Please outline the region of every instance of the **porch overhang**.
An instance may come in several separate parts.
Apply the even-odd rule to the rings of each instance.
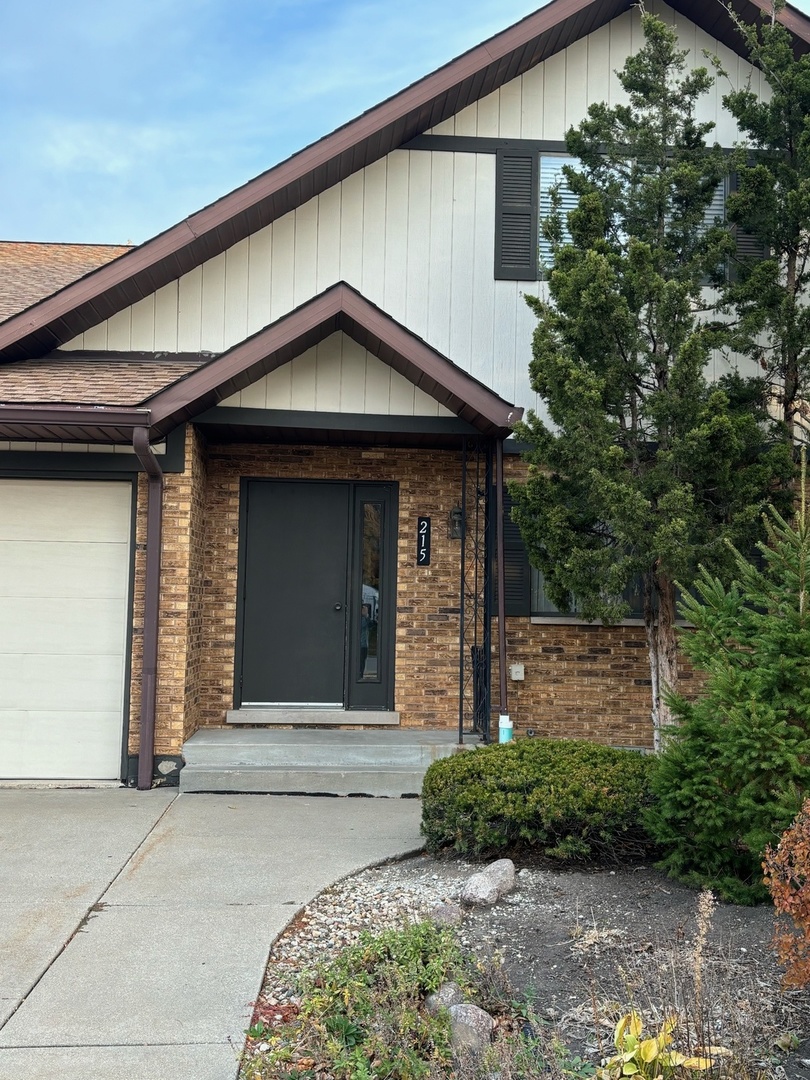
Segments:
[[[239,409],[217,410],[218,404],[340,330],[456,415],[444,429],[440,422],[432,432],[430,421],[442,418],[387,417],[355,425],[356,434],[369,437],[412,434],[459,436],[466,433],[505,438],[523,414],[522,409],[506,401],[372,303],[346,283],[341,281],[143,403],[151,410],[152,437],[161,437],[180,423],[199,420],[204,424],[234,427]],[[347,428],[340,414],[309,414],[307,423],[286,423],[283,411],[247,410],[249,417],[242,416],[240,426],[252,426],[266,438],[273,425],[280,434],[296,428],[315,433],[330,430],[336,435]]]
[[[29,442],[131,444],[134,431],[147,428],[151,442],[160,441],[182,424],[193,421],[218,440],[345,443],[348,437],[359,444],[390,445],[457,446],[467,435],[506,438],[524,410],[506,401],[345,283],[341,281],[219,356],[215,356],[135,406],[46,402],[32,403],[0,402],[0,439]],[[296,413],[283,410],[236,409],[219,404],[335,333],[342,332],[449,410],[454,416],[384,416],[318,412]],[[69,355],[61,354],[60,364],[70,365]]]

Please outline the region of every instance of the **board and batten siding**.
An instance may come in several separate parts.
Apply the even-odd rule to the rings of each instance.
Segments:
[[[615,72],[623,67],[626,57],[638,51],[643,43],[640,14],[637,7],[615,18],[609,23],[430,130],[432,134],[562,141],[568,128],[580,122],[591,103],[604,101],[613,106],[628,101]],[[711,137],[723,146],[732,147],[739,137],[735,121],[722,105],[722,96],[731,90],[748,86],[759,96],[769,96],[770,88],[758,69],[660,0],[647,0],[646,10],[677,29],[680,47],[689,52],[687,63],[694,67],[711,65],[704,55],[704,50],[719,58],[728,78],[718,79],[712,89],[699,100],[696,115],[698,122],[713,122],[716,126]]]
[[[223,352],[342,279],[506,400],[524,407],[539,408],[527,376],[535,318],[522,297],[543,290],[541,283],[494,280],[495,154],[397,150],[338,184],[218,256],[70,342],[65,348]],[[641,43],[640,16],[635,8],[436,128],[436,133],[561,140],[567,127],[581,119],[591,101],[617,101],[620,90],[614,72]],[[693,63],[702,65],[704,48],[719,55],[737,86],[751,74],[753,89],[760,90],[760,74],[687,20],[678,19],[678,31]],[[701,104],[701,118],[718,120],[717,139],[729,146],[736,140],[736,130],[722,111],[720,86]],[[673,9],[656,0],[651,9],[673,22]]]
[[[454,414],[385,363],[342,332],[337,332],[285,365],[221,402],[223,406],[250,408],[402,416],[450,416]]]

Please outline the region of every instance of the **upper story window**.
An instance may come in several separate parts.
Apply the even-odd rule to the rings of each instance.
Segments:
[[[552,211],[551,191],[557,184],[561,203],[560,208],[564,223],[568,212],[576,207],[577,199],[566,185],[563,170],[564,165],[576,165],[576,160],[561,152],[539,152],[536,148],[517,146],[497,149],[496,188],[495,258],[494,276],[497,280],[536,281],[546,276],[553,261],[549,243],[540,235],[540,222]],[[729,190],[733,190],[734,176],[718,187],[705,215],[706,227],[725,218],[725,205]],[[737,232],[737,247],[740,257],[763,257],[763,247],[754,237]]]

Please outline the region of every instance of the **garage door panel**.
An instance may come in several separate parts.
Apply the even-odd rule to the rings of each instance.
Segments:
[[[88,656],[71,656],[28,653],[0,655],[0,714],[6,710],[79,711],[85,709],[107,712],[115,710],[122,715],[124,659],[121,655],[96,654]]]
[[[131,563],[132,481],[14,480],[0,479],[0,752],[0,777],[28,779],[114,779],[120,777],[124,729]]]
[[[92,587],[94,597],[117,597],[125,601],[128,593],[129,563],[129,544],[33,541],[25,543],[0,541],[0,597],[27,596],[54,597],[83,597],[88,595],[88,586]]]
[[[0,711],[0,724],[9,737],[0,744],[0,779],[110,779],[110,762],[119,760],[121,744],[117,731],[120,712],[116,710],[105,712],[75,711]]]
[[[130,484],[95,481],[3,480],[0,486],[0,540],[23,540],[27,541],[50,540],[129,543],[132,489]]]
[[[7,597],[2,602],[3,617],[0,621],[0,653],[83,654],[101,653],[112,654],[122,653],[124,646],[122,619],[122,601],[118,599],[77,599],[37,597]]]

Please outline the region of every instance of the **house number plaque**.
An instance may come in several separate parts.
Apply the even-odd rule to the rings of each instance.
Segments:
[[[417,522],[417,566],[424,566],[430,565],[431,557],[431,517],[418,517]]]

